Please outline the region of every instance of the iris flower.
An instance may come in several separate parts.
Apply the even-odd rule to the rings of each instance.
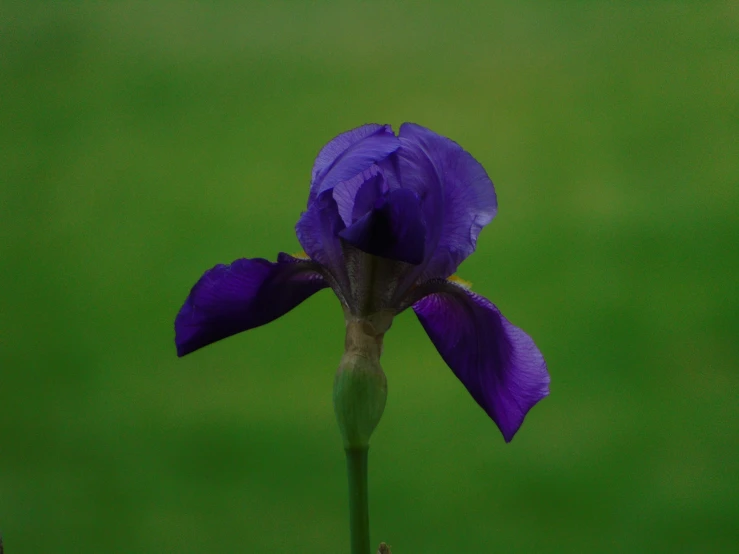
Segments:
[[[275,320],[323,288],[331,288],[341,302],[347,321],[378,326],[380,339],[395,315],[411,307],[441,356],[476,401],[500,429],[506,442],[511,440],[531,408],[549,392],[549,377],[544,358],[529,335],[508,321],[495,305],[453,277],[460,263],[474,251],[479,233],[494,217],[498,208],[494,186],[483,167],[455,142],[416,124],[404,123],[396,136],[389,125],[367,124],[334,137],[318,154],[313,168],[307,207],[296,225],[297,237],[307,256],[295,257],[281,252],[274,263],[261,258],[242,258],[229,265],[218,265],[206,272],[191,290],[175,321],[177,354],[181,357],[216,341]]]

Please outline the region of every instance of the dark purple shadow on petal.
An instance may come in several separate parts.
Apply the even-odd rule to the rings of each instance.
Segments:
[[[340,237],[362,251],[389,259],[417,265],[423,261],[425,244],[426,228],[417,195],[407,189],[396,189],[377,201],[374,208],[350,226],[339,233]]]
[[[544,359],[534,342],[525,332],[511,324],[492,303],[483,297],[447,282],[438,287],[444,291],[428,295],[412,306],[418,318],[442,357],[477,402],[496,423],[508,443],[521,425],[527,412],[539,401],[549,394],[549,376]]]
[[[235,334],[267,323],[283,315],[315,293],[328,286],[312,262],[302,261],[281,252],[276,264],[260,258],[237,260],[229,265],[218,265],[206,272],[194,286],[175,320],[175,340],[178,356],[183,356],[207,345]]]
[[[311,186],[308,201],[308,207],[317,198],[320,193],[332,188],[341,182],[352,178],[373,165],[384,159],[398,148],[400,143],[389,125],[368,124],[340,134],[325,145],[316,158],[313,169]]]
[[[393,157],[402,187],[411,189],[419,195],[429,231],[426,250],[427,259],[424,264],[422,279],[445,278],[454,273],[461,262],[474,251],[479,233],[495,216],[497,209],[497,200],[493,184],[482,166],[467,152],[455,142],[419,125],[405,123],[401,126],[399,136],[402,145]]]

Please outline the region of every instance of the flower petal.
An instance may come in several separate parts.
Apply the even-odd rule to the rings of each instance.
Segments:
[[[340,134],[325,145],[316,158],[313,169],[311,185],[308,202],[309,207],[321,192],[332,188],[341,182],[350,179],[391,154],[399,147],[400,143],[389,125],[368,124]]]
[[[375,207],[349,227],[339,233],[340,237],[364,252],[389,259],[417,265],[423,262],[426,232],[426,227],[417,195],[409,189],[395,189],[377,201]]]
[[[337,204],[339,214],[346,226],[350,226],[357,219],[372,209],[377,198],[387,191],[387,187],[383,173],[377,165],[372,166],[348,180],[338,183],[333,189],[332,195]]]
[[[327,190],[320,194],[302,215],[295,227],[298,240],[305,251],[311,259],[325,267],[336,281],[337,286],[345,290],[349,290],[349,285],[347,272],[342,249],[338,234],[345,226],[338,211],[338,206],[332,195],[332,190]]]
[[[299,260],[281,252],[276,264],[260,258],[237,260],[229,265],[220,264],[206,272],[192,289],[175,320],[175,340],[178,356],[183,356],[207,345],[232,335],[267,323],[283,315],[315,293],[328,285],[312,262]]]
[[[483,297],[446,281],[439,292],[428,295],[412,306],[418,318],[444,360],[478,403],[498,426],[507,442],[511,440],[521,425],[527,412],[540,400],[549,394],[549,377],[543,357],[531,338],[523,331],[510,323],[493,304]]]
[[[414,190],[421,199],[429,233],[426,252],[428,257],[423,273],[423,279],[445,278],[454,273],[461,262],[474,251],[479,233],[495,216],[497,209],[497,200],[493,184],[482,166],[467,152],[455,142],[418,125],[405,123],[401,126],[399,135],[401,146],[395,157],[402,186]]]
[[[385,173],[377,166],[372,166],[369,171],[373,175],[377,175],[372,179],[368,179],[364,181],[357,191],[353,201],[351,216],[351,223],[355,222],[374,208],[377,201],[379,199],[388,192],[388,187]]]

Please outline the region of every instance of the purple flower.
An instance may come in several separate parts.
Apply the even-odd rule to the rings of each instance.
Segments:
[[[529,409],[548,394],[549,377],[544,359],[531,338],[508,321],[492,303],[451,279],[459,264],[474,251],[480,230],[496,215],[497,203],[494,187],[482,166],[456,143],[416,124],[404,123],[397,137],[389,125],[367,124],[337,136],[319,152],[313,168],[307,208],[296,225],[297,236],[309,259],[300,259],[280,252],[275,263],[262,259],[240,259],[229,265],[219,265],[206,272],[192,289],[175,321],[177,353],[180,357],[225,337],[271,322],[323,288],[330,287],[338,297],[348,319],[367,320],[381,313],[391,317],[411,306],[445,362],[500,429],[506,441],[511,441]]]

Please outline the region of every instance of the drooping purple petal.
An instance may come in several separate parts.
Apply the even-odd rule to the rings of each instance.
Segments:
[[[206,272],[194,286],[175,320],[175,340],[178,356],[183,356],[207,345],[232,335],[267,323],[283,315],[315,293],[328,285],[312,262],[299,260],[281,252],[276,264],[260,258],[237,260],[229,265],[218,265]]]
[[[415,191],[421,199],[429,233],[427,237],[427,258],[423,272],[424,279],[445,278],[454,273],[461,262],[474,251],[479,233],[495,216],[497,209],[497,200],[493,184],[482,166],[455,142],[423,127],[405,122],[401,127],[399,136],[401,145],[393,160],[397,168],[402,186]]]
[[[417,195],[409,189],[396,189],[377,201],[375,207],[356,222],[339,233],[344,240],[363,251],[370,254],[415,265],[420,264],[424,258],[426,227]]]
[[[324,146],[316,158],[313,169],[311,186],[308,201],[308,207],[316,199],[321,192],[332,188],[341,182],[350,179],[375,164],[384,159],[398,148],[400,143],[389,125],[368,124],[348,131],[337,136]]]
[[[511,324],[492,303],[483,297],[448,282],[441,287],[443,291],[426,296],[412,306],[418,318],[442,357],[477,402],[496,423],[508,443],[521,425],[527,412],[540,400],[549,394],[549,377],[544,359],[534,342],[525,332]]]

